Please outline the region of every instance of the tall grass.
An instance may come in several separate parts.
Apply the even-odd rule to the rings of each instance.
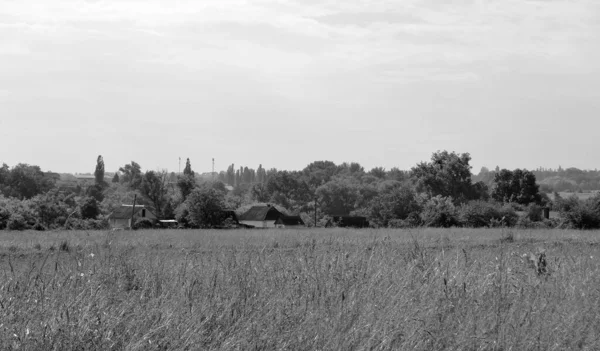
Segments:
[[[600,318],[597,312],[600,302],[599,246],[596,232],[557,231],[449,230],[339,230],[181,231],[2,233],[0,240],[0,349],[111,350],[282,349],[305,350],[398,349],[523,350],[599,349]],[[549,273],[541,275],[523,256],[545,249]]]

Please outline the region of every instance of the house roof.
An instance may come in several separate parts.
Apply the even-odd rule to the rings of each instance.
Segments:
[[[132,215],[132,205],[122,205],[122,206],[114,210],[109,216],[109,218],[114,219],[130,219]],[[145,209],[144,206],[139,205],[141,206],[136,205],[135,208],[134,212],[135,210],[134,216],[138,216],[140,211],[143,209]]]
[[[269,205],[264,206],[253,206],[246,212],[239,217],[240,221],[254,221],[275,220],[284,215],[280,212],[274,207]]]
[[[285,216],[285,215],[280,217],[276,220],[275,224],[292,225],[304,225],[304,223],[300,216]]]

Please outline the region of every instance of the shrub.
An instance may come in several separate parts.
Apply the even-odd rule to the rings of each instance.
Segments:
[[[134,225],[134,229],[150,229],[154,227],[154,222],[147,218],[141,218],[136,221]]]
[[[453,199],[450,197],[443,197],[439,195],[426,201],[421,212],[421,218],[423,225],[431,227],[451,227],[459,224],[457,217],[457,211],[453,203]]]
[[[473,201],[462,205],[458,210],[460,223],[464,226],[474,228],[491,226],[493,220],[497,221],[501,221],[503,216],[501,213],[501,209],[498,204],[481,201]]]
[[[569,228],[586,229],[593,229],[600,228],[600,215],[586,204],[585,203],[581,203],[577,205],[572,207],[567,210],[560,211],[560,215],[563,220],[564,225]]]
[[[7,228],[10,230],[23,230],[30,229],[31,227],[27,222],[25,218],[20,214],[17,213],[12,215],[7,222]]]
[[[531,203],[526,209],[526,216],[529,220],[533,222],[537,222],[542,221],[542,215],[543,209],[541,206]]]

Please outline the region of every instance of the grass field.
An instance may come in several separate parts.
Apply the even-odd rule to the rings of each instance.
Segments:
[[[584,231],[487,229],[483,230],[455,229],[378,230],[310,229],[296,230],[189,231],[179,230],[120,232],[0,232],[0,349],[53,350],[247,350],[252,349],[327,350],[401,349],[420,350],[533,350],[600,349],[600,232]],[[545,250],[549,274],[540,275],[524,256]]]

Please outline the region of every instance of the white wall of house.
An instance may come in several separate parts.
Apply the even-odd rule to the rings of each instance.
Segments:
[[[276,227],[279,228],[286,228],[290,229],[297,228],[303,228],[306,226],[302,225],[291,225],[277,224]]]
[[[129,228],[131,219],[110,219],[110,224],[111,228]]]

